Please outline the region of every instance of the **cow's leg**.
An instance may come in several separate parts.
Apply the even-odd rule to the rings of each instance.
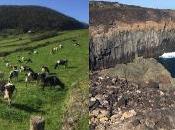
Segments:
[[[9,96],[8,100],[8,104],[10,107],[11,103],[11,98]]]
[[[55,63],[54,69],[58,68],[57,67],[57,65]]]
[[[27,88],[28,82],[28,78],[26,76],[25,80],[26,86]]]
[[[54,68],[57,69],[58,67],[58,63],[56,63]]]
[[[36,83],[37,86],[39,84],[39,80],[37,78]]]
[[[6,89],[4,92],[4,99],[7,100],[9,106],[10,104],[11,106],[11,100],[10,96],[11,98],[9,91]]]

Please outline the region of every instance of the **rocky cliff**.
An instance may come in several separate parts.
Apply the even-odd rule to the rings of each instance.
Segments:
[[[175,51],[175,11],[171,10],[165,10],[146,8],[135,6],[119,4],[120,3],[100,2],[90,2],[90,47],[89,45],[90,51],[90,70],[97,70],[112,67],[119,63],[125,63],[131,61],[136,57],[142,56],[146,58],[154,57],[155,58],[159,56],[165,52]]]

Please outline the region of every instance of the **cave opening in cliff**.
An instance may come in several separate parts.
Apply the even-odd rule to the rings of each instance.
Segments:
[[[165,53],[161,56],[158,58],[159,63],[161,63],[170,73],[173,78],[175,78],[175,52],[171,52],[169,53]]]

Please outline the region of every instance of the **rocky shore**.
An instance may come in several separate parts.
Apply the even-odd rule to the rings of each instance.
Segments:
[[[114,68],[107,73],[101,72],[93,72],[90,77],[91,81],[90,96],[89,94],[90,128],[92,130],[171,130],[175,129],[175,90],[173,80],[170,75],[161,64],[157,63],[155,59],[139,59],[139,63],[137,62],[130,64],[136,65],[140,67],[143,65],[142,63],[144,60],[144,64],[150,64],[153,66],[148,66],[147,70],[142,70],[145,72],[140,76],[142,77],[146,75],[151,67],[155,68],[159,66],[159,70],[157,69],[154,70],[151,75],[148,76],[151,78],[145,78],[145,80],[141,80],[139,77],[136,83],[134,79],[138,77],[135,75],[133,75],[133,79],[130,77],[131,78],[122,77],[120,73],[114,73],[110,75],[109,72],[114,71]],[[132,73],[136,73],[137,68],[134,69]],[[131,65],[126,66],[128,69]],[[163,72],[165,76],[161,76]],[[155,78],[156,73],[158,78]],[[107,72],[107,70],[103,71]]]

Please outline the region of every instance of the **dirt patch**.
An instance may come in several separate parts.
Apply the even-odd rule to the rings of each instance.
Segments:
[[[70,98],[68,103],[68,107],[64,115],[63,124],[62,130],[78,130],[87,129],[89,128],[83,127],[86,124],[88,126],[86,121],[88,121],[88,89],[87,82],[77,82],[72,86],[74,87],[70,94]],[[87,119],[86,120],[85,122],[83,121],[82,123],[83,118]]]

